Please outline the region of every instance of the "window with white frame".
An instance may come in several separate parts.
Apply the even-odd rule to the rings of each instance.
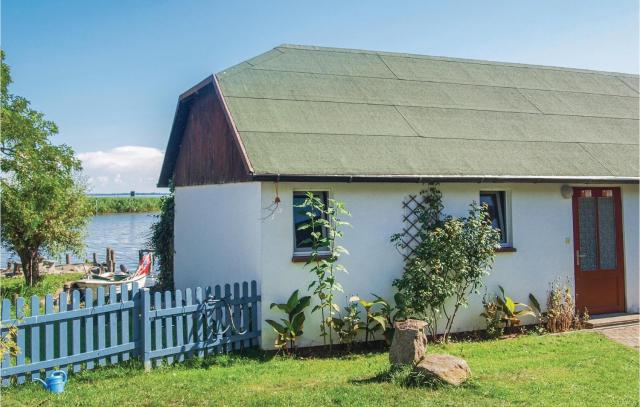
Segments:
[[[310,227],[299,231],[299,227],[309,222],[308,212],[315,212],[318,216],[318,212],[311,207],[299,207],[303,204],[307,197],[307,191],[293,192],[293,208],[294,240],[294,253],[302,254],[306,254],[310,253],[312,249],[311,236],[312,231]],[[311,191],[317,198],[321,199],[325,207],[327,206],[328,196],[328,192],[324,191]],[[322,233],[325,234],[326,232],[323,228]],[[327,250],[320,250],[321,252]]]
[[[510,217],[507,197],[505,191],[480,191],[480,204],[486,204],[488,208],[488,215],[491,220],[493,227],[500,231],[500,242],[503,247],[507,247],[510,246],[510,236],[509,223]]]

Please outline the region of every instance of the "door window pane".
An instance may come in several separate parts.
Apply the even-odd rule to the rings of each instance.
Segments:
[[[598,235],[600,255],[600,268],[610,270],[616,268],[616,245],[615,226],[614,205],[613,198],[609,197],[602,198],[598,198]]]
[[[580,246],[579,253],[580,270],[584,271],[592,271],[596,269],[596,209],[596,203],[595,198],[587,197],[580,197],[578,200],[579,235]]]

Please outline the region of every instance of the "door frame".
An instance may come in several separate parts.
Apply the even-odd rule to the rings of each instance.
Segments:
[[[580,247],[578,211],[578,201],[581,191],[586,190],[598,191],[609,190],[613,191],[615,227],[616,231],[616,270],[620,275],[622,282],[618,287],[617,298],[619,305],[619,309],[603,311],[594,311],[593,314],[621,312],[626,312],[626,282],[624,258],[623,221],[621,191],[621,187],[607,187],[599,186],[595,187],[583,186],[573,187],[572,202],[573,232],[574,250],[573,249],[574,266],[575,302],[576,310],[580,311],[584,308],[579,299],[579,287],[582,273],[580,269],[578,255]],[[597,256],[596,261],[599,265],[599,256]],[[598,227],[596,226],[596,233],[598,233]],[[588,310],[591,315],[592,310]],[[598,221],[596,216],[596,225]]]

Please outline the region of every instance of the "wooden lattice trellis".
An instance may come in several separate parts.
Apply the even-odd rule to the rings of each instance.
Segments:
[[[412,256],[418,244],[420,243],[418,235],[420,230],[420,224],[417,209],[425,207],[425,197],[421,194],[416,195],[408,195],[403,202],[403,231],[401,239],[404,247],[402,254],[405,260]]]

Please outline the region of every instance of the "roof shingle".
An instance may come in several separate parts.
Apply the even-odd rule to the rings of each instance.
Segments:
[[[364,51],[285,45],[217,74],[220,88],[256,175],[453,176],[522,177],[605,177],[638,178],[639,97],[637,75],[551,67]]]

